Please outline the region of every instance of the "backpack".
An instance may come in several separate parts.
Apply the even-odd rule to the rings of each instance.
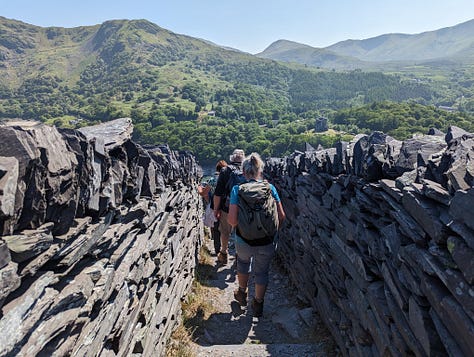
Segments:
[[[239,185],[245,182],[246,182],[246,180],[245,176],[244,176],[241,168],[237,166],[232,165],[228,165],[231,167],[231,172],[229,176],[229,180],[227,182],[226,187],[227,195],[230,196],[230,193],[232,189],[235,185]]]
[[[226,194],[223,206],[225,211],[228,211],[230,199],[230,194],[232,189],[235,185],[239,185],[247,181],[240,167],[234,165],[230,165],[228,166],[231,170],[228,181],[227,180],[226,186],[226,190],[227,194]]]
[[[242,183],[239,188],[239,206],[237,232],[245,241],[251,245],[260,245],[257,240],[264,244],[268,244],[272,242],[274,237],[278,230],[279,224],[276,201],[272,195],[270,184],[266,181],[260,182],[254,182]]]

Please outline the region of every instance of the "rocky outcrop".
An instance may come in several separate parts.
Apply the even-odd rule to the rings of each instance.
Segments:
[[[474,352],[474,218],[472,206],[474,202],[474,136],[457,128],[451,128],[446,136],[440,136],[438,132],[400,142],[382,133],[358,136],[350,143],[339,143],[336,148],[318,151],[297,152],[284,159],[272,159],[267,162],[266,175],[278,187],[288,218],[279,239],[279,253],[301,298],[318,310],[337,341],[343,355],[350,356],[412,355],[421,356],[472,356]]]
[[[63,130],[41,124],[26,126],[0,126],[0,251],[0,356],[33,356],[37,355],[64,356],[160,355],[172,331],[178,322],[181,308],[180,301],[189,289],[192,281],[196,254],[202,235],[201,211],[202,203],[194,188],[201,170],[191,155],[172,151],[166,146],[144,148],[131,141],[132,123],[126,118],[78,130]]]

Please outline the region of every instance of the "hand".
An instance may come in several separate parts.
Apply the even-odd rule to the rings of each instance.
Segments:
[[[215,218],[219,220],[221,215],[221,211],[219,210],[214,210],[214,214]]]

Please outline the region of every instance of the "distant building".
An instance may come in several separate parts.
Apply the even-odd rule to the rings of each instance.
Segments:
[[[324,132],[328,130],[328,119],[324,117],[320,117],[316,119],[315,130],[317,132]]]
[[[440,106],[442,105],[438,106],[438,109],[444,110],[449,112],[453,112],[457,110],[456,109],[450,106]]]
[[[216,115],[215,111],[212,110],[208,112],[207,115],[210,116],[215,117],[215,113]]]

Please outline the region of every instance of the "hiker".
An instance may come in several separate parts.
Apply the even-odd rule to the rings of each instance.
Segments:
[[[209,179],[208,183],[212,188],[211,193],[209,196],[210,203],[211,203],[210,207],[214,212],[214,192],[216,188],[217,178],[222,169],[227,166],[227,162],[224,160],[219,160],[216,165],[216,171],[214,172],[214,176]],[[214,244],[214,252],[216,256],[221,250],[221,234],[219,231],[219,221],[217,218],[215,222],[211,229],[211,237]]]
[[[253,153],[242,162],[243,173],[248,182],[232,188],[230,199],[230,203],[228,217],[228,222],[232,227],[236,227],[235,234],[235,240],[237,260],[237,273],[239,288],[234,292],[234,296],[241,306],[247,306],[247,288],[250,272],[253,271],[255,282],[255,296],[252,302],[253,315],[256,317],[262,316],[264,299],[267,286],[270,264],[275,252],[274,238],[278,229],[285,218],[285,213],[279,196],[274,186],[266,181],[262,179],[264,164],[258,153]],[[243,198],[242,194],[243,190],[249,191],[251,195],[255,196],[254,192],[251,192],[256,188],[264,190],[267,189],[266,201],[272,206],[273,214],[273,221],[270,222],[271,227],[263,228],[263,233],[255,232],[255,235],[261,234],[264,237],[248,239],[251,236],[255,236],[251,231],[250,234],[247,226],[245,231],[243,223],[239,224],[239,215],[244,216],[243,208],[239,213]],[[247,238],[242,235],[241,230],[247,232]],[[257,229],[250,226],[250,229]],[[266,233],[273,234],[269,236]]]
[[[214,175],[206,181],[198,185],[198,192],[205,202],[206,206],[204,217],[203,216],[204,225],[210,228],[211,234],[211,238],[214,244],[214,250],[216,257],[219,252],[221,244],[220,242],[219,221],[215,218],[213,210],[214,205],[213,198],[214,193],[219,173],[222,168],[227,166],[227,162],[224,160],[219,160],[216,165]],[[208,209],[210,212],[210,216],[209,218]]]
[[[228,246],[231,233],[231,227],[228,222],[227,218],[231,184],[231,180],[236,182],[239,180],[238,176],[243,176],[241,168],[242,162],[245,156],[244,151],[240,149],[235,149],[230,157],[230,163],[220,171],[217,181],[213,197],[214,209],[214,215],[219,221],[219,225],[221,248],[217,256],[217,260],[219,264],[227,264],[228,258]]]

